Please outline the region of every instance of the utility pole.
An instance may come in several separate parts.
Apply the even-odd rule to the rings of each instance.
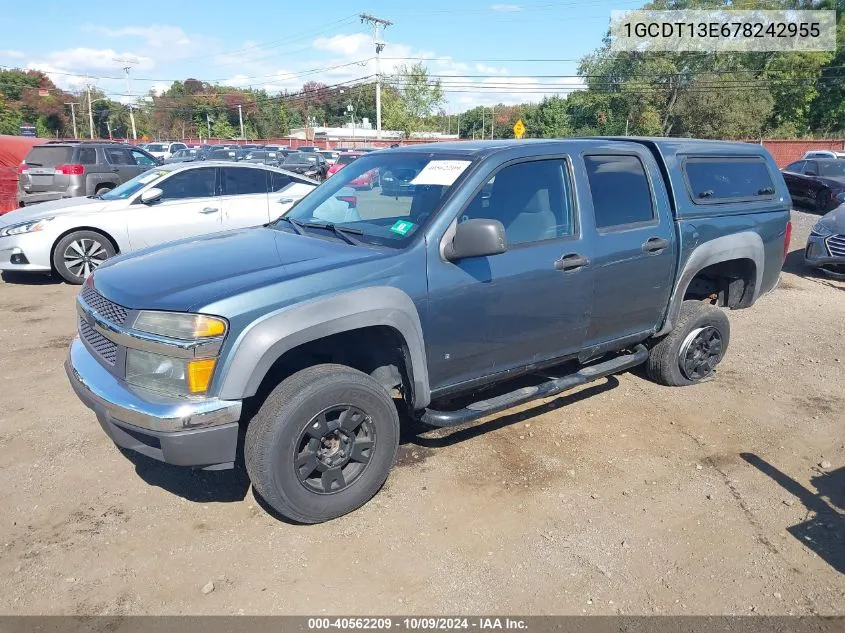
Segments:
[[[90,138],[94,140],[94,129],[92,107],[91,94],[90,87],[90,83],[86,82],[88,101],[89,108],[88,109]]]
[[[482,112],[482,117],[481,136],[481,140],[485,139],[484,138],[485,123],[484,118],[484,110],[483,106],[481,106]]]
[[[494,137],[494,131],[495,119],[494,112],[495,114],[494,106],[491,106],[491,128],[490,139],[492,140]]]
[[[377,133],[376,138],[381,140],[381,83],[380,60],[380,54],[385,47],[385,43],[380,40],[380,31],[381,27],[385,28],[393,24],[391,21],[379,18],[369,14],[363,13],[359,15],[362,23],[370,24],[373,28],[373,36],[376,53],[376,117]]]
[[[113,58],[113,61],[128,64],[122,68],[126,77],[127,95],[130,99],[128,105],[133,138],[133,140],[137,140],[137,135],[133,109],[134,105],[131,101],[132,95],[131,86],[130,71],[133,65],[138,64],[137,60],[131,59],[123,59]]]
[[[78,139],[75,111],[75,107],[76,103],[72,102],[68,103],[65,103],[65,105],[69,105],[71,108],[72,117],[73,133],[74,139]]]
[[[458,112],[457,115],[457,133],[458,141],[460,138],[460,112]]]
[[[241,139],[245,139],[244,133],[244,129],[242,113],[242,105],[238,103],[239,116],[240,130],[240,135]]]
[[[206,111],[207,128],[209,141],[211,138],[211,124],[209,116],[210,115]]]

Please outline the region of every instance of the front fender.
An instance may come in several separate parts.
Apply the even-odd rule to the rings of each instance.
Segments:
[[[218,397],[236,399],[253,396],[272,365],[286,352],[303,344],[342,332],[373,326],[391,326],[400,333],[406,344],[411,365],[409,370],[414,392],[414,408],[421,409],[429,404],[430,392],[423,335],[418,313],[412,300],[406,293],[394,287],[380,286],[350,291],[294,305],[269,314],[254,322],[240,334],[227,356],[221,369]]]

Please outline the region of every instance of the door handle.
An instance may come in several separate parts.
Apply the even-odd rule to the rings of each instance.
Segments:
[[[669,241],[665,239],[657,237],[650,237],[642,246],[642,251],[649,253],[657,253],[665,249],[669,246]]]
[[[573,271],[578,270],[588,265],[590,260],[585,256],[575,253],[571,253],[562,256],[562,257],[554,262],[555,269],[561,271]]]
[[[293,203],[295,199],[291,198],[281,198],[277,200],[278,203],[285,204]]]
[[[209,207],[205,207],[198,213],[207,214],[215,213],[220,209]]]

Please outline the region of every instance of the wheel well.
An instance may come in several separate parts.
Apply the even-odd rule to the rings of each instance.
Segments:
[[[120,252],[118,244],[113,237],[104,231],[96,228],[83,226],[81,227],[75,227],[66,231],[58,236],[51,247],[50,258],[51,267],[54,268],[53,261],[55,250],[58,244],[63,238],[72,233],[82,231],[90,231],[101,235],[106,238],[110,242],[114,249],[116,255]]]
[[[683,300],[708,300],[716,305],[732,308],[744,308],[750,306],[753,300],[756,280],[756,267],[753,259],[741,258],[717,263],[706,267],[698,272],[688,285]]]
[[[413,385],[409,352],[405,340],[399,331],[389,326],[372,326],[343,332],[305,343],[286,352],[270,367],[251,401],[246,403],[247,414],[242,417],[248,420],[252,411],[256,411],[267,396],[280,382],[298,371],[317,364],[332,363],[351,367],[369,375],[391,393],[396,389],[409,407],[413,401]]]
[[[112,189],[116,187],[116,185],[115,184],[106,182],[107,183],[98,183],[95,187],[95,193],[100,190],[107,187]]]

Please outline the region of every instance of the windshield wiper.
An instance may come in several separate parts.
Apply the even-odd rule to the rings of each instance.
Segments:
[[[332,223],[301,223],[301,226],[311,228],[319,228],[329,230],[342,239],[351,245],[357,246],[360,245],[360,241],[351,238],[348,234],[364,235],[362,230],[353,228],[339,227]]]
[[[303,235],[304,233],[302,229],[302,224],[298,221],[288,217],[282,217],[277,220],[279,221],[286,221],[290,223],[293,229],[297,235]]]

